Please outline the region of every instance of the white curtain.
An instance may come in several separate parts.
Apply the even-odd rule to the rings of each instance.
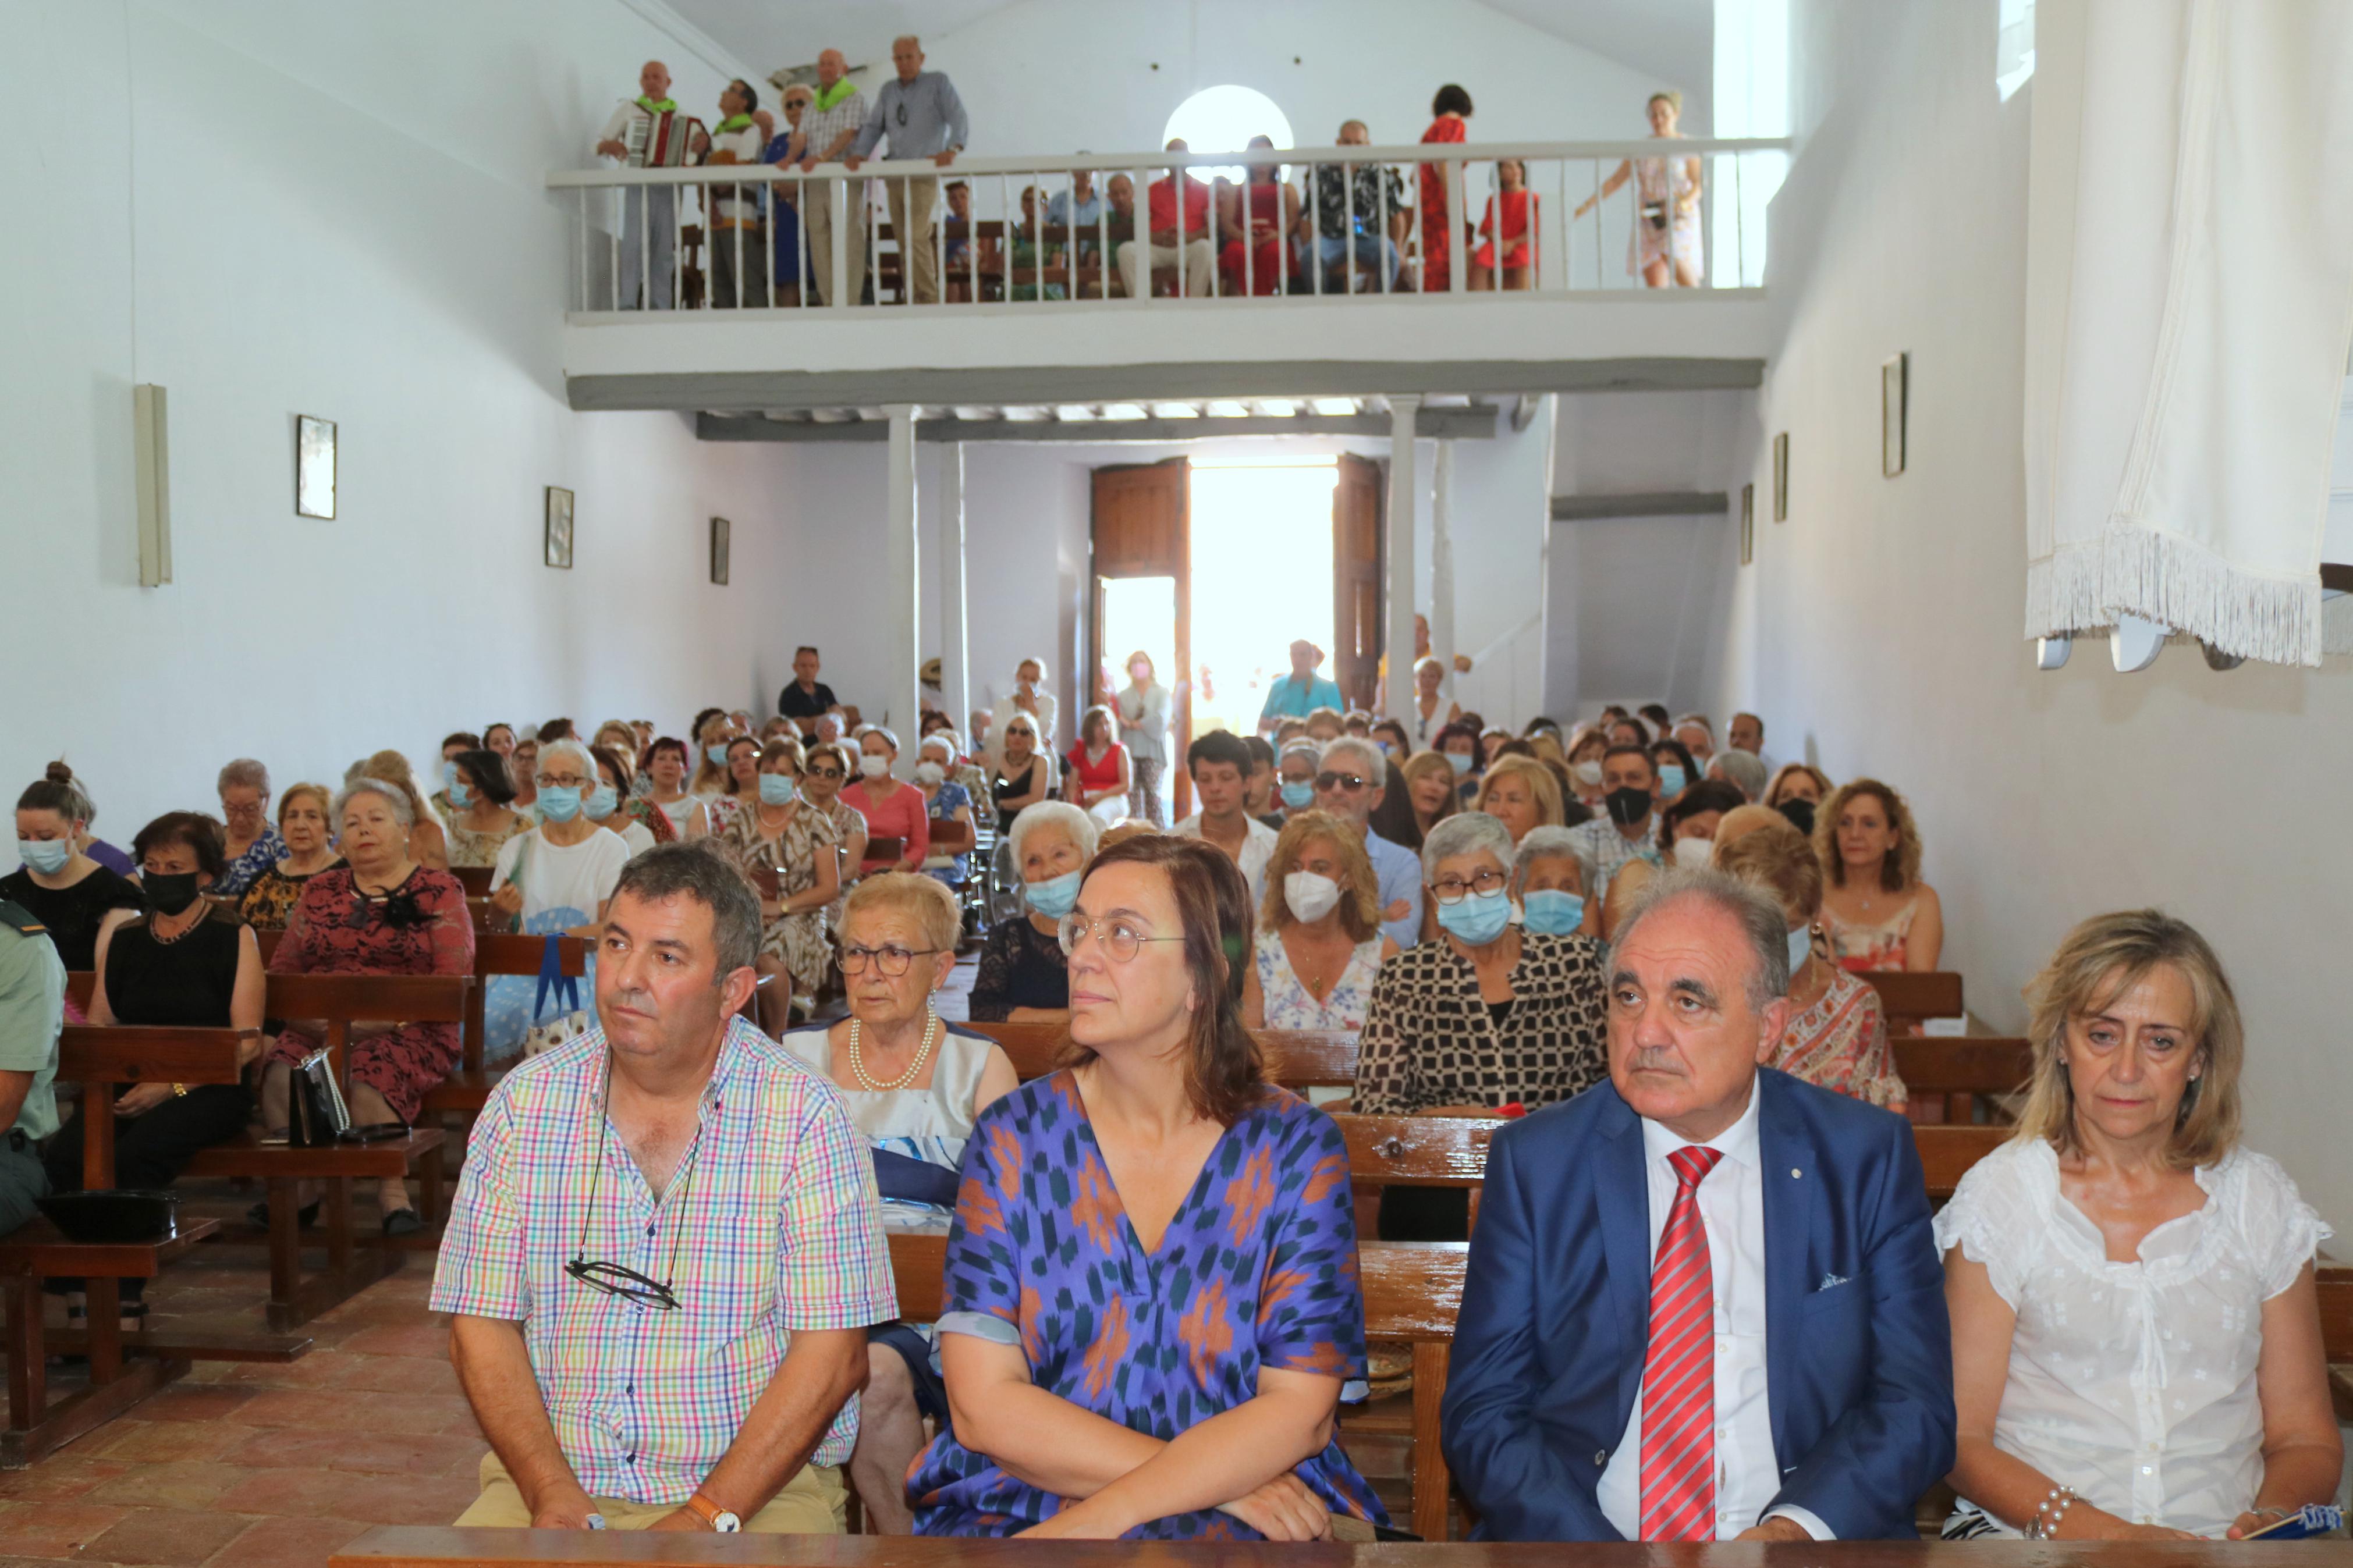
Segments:
[[[2324,648],[2319,574],[2333,437],[2353,328],[2353,0],[2044,0],[2038,9],[2029,198],[2025,385],[2029,637],[2076,632],[2134,614],[2249,658],[2315,666]]]

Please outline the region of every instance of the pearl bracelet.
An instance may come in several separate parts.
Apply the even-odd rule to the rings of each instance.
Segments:
[[[2053,1539],[2060,1523],[2078,1495],[2072,1487],[2061,1486],[2052,1489],[2034,1511],[2023,1533],[2027,1539],[2045,1540]],[[2058,1505],[2046,1521],[2044,1516],[2054,1502]]]

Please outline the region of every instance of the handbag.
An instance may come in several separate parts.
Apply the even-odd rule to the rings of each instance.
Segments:
[[[560,933],[551,933],[545,938],[532,1015],[533,1020],[522,1043],[522,1057],[529,1058],[560,1047],[586,1034],[592,1023],[590,1013],[579,1005],[577,978],[562,973]],[[555,993],[561,1011],[552,1019],[544,1017],[550,993]]]
[[[334,1071],[331,1050],[323,1047],[293,1064],[290,1080],[288,1144],[293,1147],[325,1147],[334,1145],[352,1126],[352,1119]]]

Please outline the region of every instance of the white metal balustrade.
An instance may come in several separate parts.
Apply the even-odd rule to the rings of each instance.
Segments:
[[[1443,296],[1457,300],[1486,298],[1472,286],[1472,257],[1492,242],[1498,265],[1525,239],[1532,262],[1519,279],[1494,269],[1488,291],[1498,300],[1651,292],[1633,261],[1638,225],[1672,237],[1678,217],[1673,167],[1696,157],[1703,174],[1687,207],[1704,243],[1704,289],[1751,287],[1762,279],[1766,202],[1787,163],[1788,139],[1697,139],[1296,148],[1273,153],[1281,183],[1298,194],[1298,218],[1252,240],[1225,220],[1225,208],[1242,188],[1219,179],[1244,155],[1229,153],[1102,154],[1041,159],[966,157],[943,169],[928,160],[871,162],[853,174],[840,164],[763,166],[748,179],[734,166],[560,171],[546,181],[573,205],[572,311],[587,319],[636,313],[648,293],[658,310],[730,307],[771,319],[819,309],[857,310],[859,299],[819,301],[806,220],[779,257],[776,223],[719,227],[720,217],[790,203],[797,215],[828,203],[830,250],[824,276],[847,278],[850,234],[862,230],[868,283],[881,301],[886,258],[895,265],[894,304],[909,302],[914,280],[902,234],[885,235],[892,194],[911,211],[932,190],[934,263],[946,310],[1276,307],[1297,295],[1399,304],[1438,299],[1420,202],[1422,166],[1440,172],[1446,205]],[[1174,262],[1151,265],[1145,298],[1124,299],[1118,253],[1135,239],[1133,212],[1150,214],[1149,186],[1186,168],[1211,198],[1199,224],[1179,201]],[[1326,237],[1316,200],[1323,169],[1340,167],[1340,234]],[[1058,197],[1075,214],[1080,174],[1092,178],[1097,211],[1092,224],[1055,224],[1048,216]],[[1526,199],[1519,230],[1499,184],[1502,162],[1521,165]],[[944,191],[959,179],[971,189],[969,218],[947,212]],[[1115,211],[1111,186],[1127,182],[1130,212]],[[1630,177],[1605,198],[1605,183],[1624,164]],[[1373,210],[1356,211],[1359,184],[1370,184]],[[1221,263],[1229,244],[1237,250],[1239,279]],[[866,216],[857,231],[845,220],[853,201]],[[1202,240],[1209,242],[1207,286],[1199,276]],[[1366,183],[1356,175],[1367,165],[1384,173]]]

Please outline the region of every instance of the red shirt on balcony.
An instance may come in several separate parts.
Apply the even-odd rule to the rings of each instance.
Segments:
[[[1184,237],[1187,239],[1208,237],[1208,188],[1188,175],[1185,177],[1184,213]],[[1148,223],[1153,233],[1177,227],[1176,199],[1168,178],[1154,182],[1147,191]]]

